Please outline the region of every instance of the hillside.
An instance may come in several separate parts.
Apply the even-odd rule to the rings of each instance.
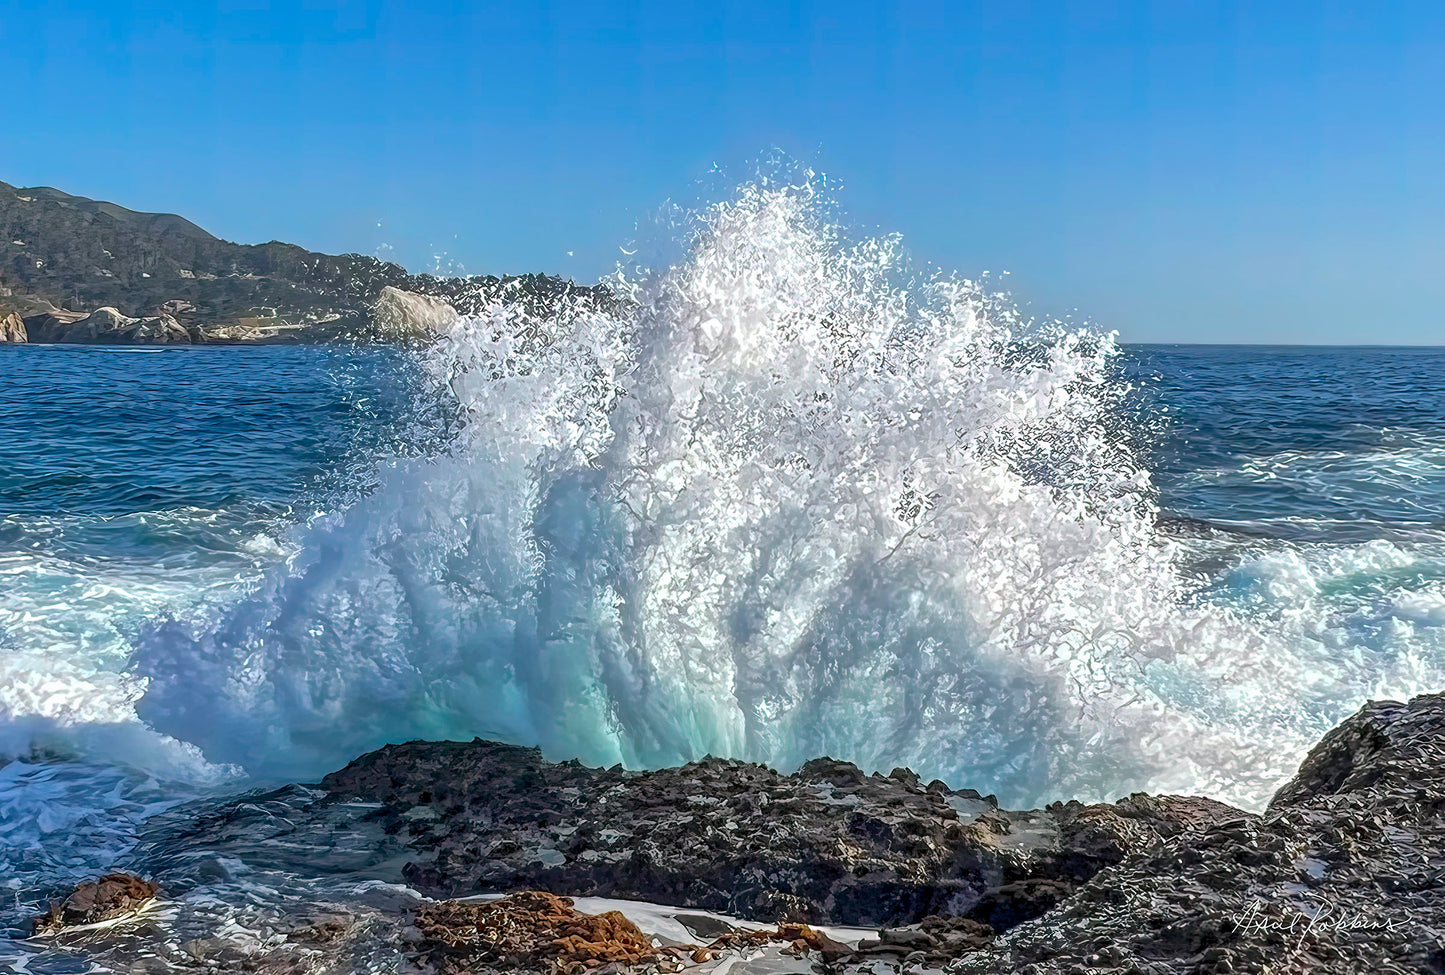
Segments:
[[[564,279],[546,276],[442,278],[412,274],[398,265],[360,254],[326,255],[279,241],[247,246],[220,239],[179,215],[137,212],[109,202],[91,200],[48,187],[18,188],[0,181],[0,321],[12,312],[30,326],[30,341],[65,341],[64,324],[106,306],[133,320],[165,319],[162,327],[129,331],[136,334],[179,335],[170,318],[194,341],[315,341],[369,338],[374,304],[386,287],[443,298],[464,312],[503,290],[547,300],[581,289]],[[172,341],[177,339],[119,339],[123,341]],[[75,341],[103,341],[92,336]]]

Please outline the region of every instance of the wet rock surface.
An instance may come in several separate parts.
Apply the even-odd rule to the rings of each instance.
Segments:
[[[965,915],[992,892],[1023,880],[1052,879],[1060,895],[1132,851],[1240,814],[1218,802],[1141,798],[1107,806],[1060,805],[1039,811],[1012,813],[976,793],[923,784],[908,771],[869,776],[849,764],[821,758],[789,776],[749,763],[711,759],[653,773],[549,763],[536,751],[476,740],[469,743],[412,742],[371,753],[322,781],[330,803],[364,801],[380,804],[370,815],[410,855],[402,876],[419,890],[440,897],[531,888],[575,895],[631,898],[719,911],[747,918],[863,925],[907,925],[932,915]],[[989,912],[1013,924],[1047,897],[1015,898],[1015,910]]]
[[[81,883],[62,900],[52,903],[48,911],[34,920],[34,932],[39,935],[55,934],[69,928],[115,920],[135,913],[155,899],[159,892],[157,885],[143,878],[127,873],[111,873],[92,881]]]
[[[1428,695],[1407,703],[1372,703],[1327,736],[1307,757],[1298,775],[1282,788],[1263,815],[1242,815],[1138,852],[1099,874],[1036,921],[1021,926],[983,951],[959,959],[950,970],[957,973],[1043,975],[1083,972],[1125,972],[1155,975],[1279,972],[1343,975],[1445,972],[1445,695]]]
[[[991,943],[996,932],[985,923],[967,918],[933,916],[914,926],[880,930],[875,938],[863,939],[850,951],[832,960],[846,968],[871,968],[877,963],[891,964],[915,970],[939,969],[954,959],[977,950]],[[831,959],[822,958],[826,965]]]

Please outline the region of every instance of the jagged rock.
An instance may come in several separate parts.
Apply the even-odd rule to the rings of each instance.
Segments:
[[[1199,831],[1214,825],[1240,819],[1248,814],[1216,801],[1200,797],[1158,796],[1136,793],[1113,803],[1085,804],[1073,801],[1051,805],[1047,810],[1059,825],[1063,853],[1057,865],[1056,877],[1074,881],[1087,880],[1104,867],[1119,863],[1127,853],[1149,846],[1159,839]]]
[[[596,973],[726,970],[735,955],[762,954],[782,972],[812,962],[850,974],[944,970],[952,975],[1218,975],[1268,972],[1337,975],[1445,973],[1445,694],[1370,705],[1325,737],[1263,814],[1248,814],[1208,800],[1136,795],[1112,804],[1061,803],[1040,811],[1010,812],[976,793],[921,782],[905,769],[881,777],[829,759],[810,762],[792,776],[747,763],[710,759],[655,773],[548,763],[537,751],[487,743],[410,743],[371,752],[314,788],[297,786],[183,814],[140,846],[152,864],[189,864],[222,851],[284,863],[286,871],[400,879],[445,896],[525,889],[611,894],[693,907],[739,906],[760,919],[781,913],[855,923],[886,917],[877,936],[850,947],[802,923],[745,931],[718,918],[672,915],[700,944],[659,943],[650,959],[629,929],[606,914],[579,916],[567,899],[531,892],[500,908],[456,901],[418,907],[411,898],[301,924],[274,924],[289,936],[244,963],[222,937],[165,947],[167,970],[293,972],[304,954],[308,970],[340,975],[380,941],[426,968],[487,974],[582,967]],[[105,878],[50,913],[87,923]],[[195,967],[178,967],[176,951],[197,959]]]
[[[392,341],[429,338],[444,332],[458,320],[458,312],[444,300],[387,286],[382,289],[374,307],[372,321],[372,337],[380,341]]]
[[[1445,973],[1445,773],[1445,695],[1427,695],[1411,701],[1372,703],[1331,733],[1309,754],[1297,776],[1281,789],[1264,814],[1215,823],[1130,854],[1039,919],[1015,929],[1007,940],[956,961],[954,973],[1046,975],[1091,971],[1167,975],[1190,973],[1305,972],[1315,975]]]
[[[14,311],[0,316],[0,343],[23,343],[28,340],[27,329],[22,319]]]
[[[1044,915],[1073,892],[1075,886],[1068,881],[1053,879],[1031,879],[1018,881],[991,889],[969,910],[968,917],[987,925],[992,931],[1003,932],[1009,930],[1024,922]]]
[[[36,934],[53,934],[68,928],[111,920],[133,913],[143,907],[157,896],[159,890],[156,885],[140,877],[125,873],[113,873],[81,884],[61,902],[53,903],[45,914],[35,919],[34,928]]]
[[[198,344],[296,344],[323,340],[307,324],[291,322],[274,317],[247,317],[231,323],[198,326]],[[327,335],[327,339],[335,337]]]
[[[841,956],[840,960],[853,969],[860,966],[867,972],[873,961],[902,961],[907,968],[935,970],[962,955],[978,950],[992,942],[996,932],[986,924],[967,918],[931,916],[915,926],[881,930],[876,938],[862,940],[854,950]]]
[[[568,894],[633,898],[712,910],[763,920],[904,925],[934,914],[964,914],[995,888],[1029,878],[1083,880],[1137,848],[1200,827],[1211,819],[1195,806],[1141,803],[1122,808],[1072,806],[1014,814],[971,791],[955,792],[937,783],[924,788],[912,774],[870,775],[847,763],[818,759],[789,776],[755,764],[710,758],[671,770],[636,772],[547,762],[538,751],[480,741],[395,744],[363,757],[322,781],[334,804],[357,798],[382,804],[378,816],[410,860],[403,872],[409,884],[443,897],[527,887]],[[1237,819],[1242,813],[1216,803],[1207,811],[1217,818]]]
[[[25,323],[33,342],[80,344],[188,344],[191,340],[190,333],[172,316],[164,314],[149,318],[130,318],[112,307],[104,307],[86,315],[67,312],[53,312],[26,319]]]

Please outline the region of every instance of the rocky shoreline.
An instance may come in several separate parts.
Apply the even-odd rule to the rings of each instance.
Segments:
[[[216,870],[339,878],[372,894],[349,904],[332,893],[280,908],[270,943],[244,951],[246,971],[713,971],[933,971],[991,973],[1441,973],[1445,964],[1445,694],[1369,705],[1325,737],[1261,814],[1200,798],[1136,795],[1109,804],[1058,803],[1041,810],[1011,811],[970,790],[923,782],[907,770],[868,775],[849,764],[820,758],[788,776],[758,765],[710,758],[674,769],[645,772],[548,762],[537,751],[489,742],[410,742],[370,752],[313,787],[294,787],[164,816],[123,866],[149,879],[106,880],[131,911],[150,880],[176,906],[201,897]],[[125,923],[74,931],[62,900],[37,927],[57,943],[133,972],[191,970],[193,957],[224,957],[220,949],[159,950],[178,940],[153,918],[138,921],[152,933],[116,940]],[[670,906],[672,919],[650,931],[643,902]],[[606,898],[620,913],[586,911],[584,898]],[[392,892],[378,905],[374,883]],[[455,899],[506,894],[504,901]]]
[[[428,339],[446,331],[460,316],[445,300],[388,286],[363,310],[352,314],[298,322],[273,316],[266,318],[254,317],[231,323],[183,324],[175,315],[163,311],[147,317],[129,317],[111,305],[87,312],[65,310],[46,303],[43,309],[23,317],[15,312],[0,313],[0,344],[101,345],[137,346],[322,344],[327,343],[389,343]]]

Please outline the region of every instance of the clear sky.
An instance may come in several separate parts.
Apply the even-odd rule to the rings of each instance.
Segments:
[[[1445,4],[1438,2],[951,2],[592,2],[514,3],[341,0],[129,3],[118,0],[0,0],[0,179],[20,185],[44,184],[142,209],[180,212],[220,236],[245,242],[284,238],[318,250],[375,253],[413,267],[501,273],[540,269],[589,280],[610,269],[637,222],[718,164],[736,170],[776,146],[843,180],[842,204],[860,226],[902,231],[917,257],[969,273],[1010,271],[1012,288],[1041,316],[1077,312],[1138,341],[1445,343]]]

